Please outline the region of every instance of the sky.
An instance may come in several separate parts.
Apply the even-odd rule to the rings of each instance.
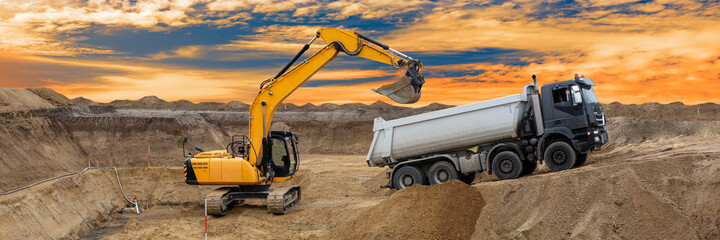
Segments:
[[[720,103],[720,1],[664,0],[639,1],[617,0],[538,1],[520,0],[443,1],[413,0],[402,1],[356,0],[329,1],[287,0],[0,0],[0,88],[49,87],[71,98],[84,97],[101,102],[154,95],[169,101],[184,99],[196,102],[213,101],[223,102],[234,101],[251,102],[257,93],[260,82],[274,76],[321,28],[338,28],[361,33],[422,61],[426,83],[417,106],[435,102],[455,105],[466,104],[522,92],[522,86],[532,82],[531,75],[537,75],[540,84],[571,79],[576,72],[597,82],[595,90],[601,102],[635,104],[649,102]],[[362,58],[341,54],[285,100],[294,104],[369,102],[388,99],[371,91],[404,73],[389,66]],[[303,58],[328,44],[319,39]]]

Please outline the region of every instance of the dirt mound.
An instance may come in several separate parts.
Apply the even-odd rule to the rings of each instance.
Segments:
[[[340,106],[336,104],[332,103],[324,103],[316,107],[319,109],[326,110],[333,110],[340,109]]]
[[[74,104],[72,105],[83,106],[94,106],[101,105],[101,104],[92,100],[82,97],[78,97],[73,99],[70,101]]]
[[[440,110],[452,107],[455,107],[452,105],[447,105],[435,102],[423,107],[420,107],[419,109],[435,111],[436,110]]]
[[[317,106],[311,103],[307,103],[303,105],[298,107],[297,109],[302,110],[316,110],[317,108]]]
[[[343,239],[469,239],[473,233],[476,220],[485,204],[480,192],[468,185],[458,181],[453,181],[448,183],[434,186],[413,186],[395,193],[390,197],[353,220],[337,228],[331,236]]]
[[[401,107],[392,105],[382,101],[376,101],[368,106],[368,107],[378,109],[390,110],[403,109],[408,109],[405,107]]]
[[[137,107],[135,101],[129,100],[115,100],[107,104],[117,107]]]
[[[343,104],[339,106],[342,109],[351,109],[364,108],[368,108],[368,105],[360,103],[346,103],[348,104]]]
[[[47,88],[28,88],[27,90],[35,94],[44,99],[55,106],[68,106],[73,105],[72,101],[65,96],[59,93],[58,93],[51,89]]]
[[[137,107],[152,107],[156,108],[167,107],[167,103],[165,100],[161,99],[156,96],[147,96],[142,98],[137,101],[138,105]]]
[[[226,105],[227,108],[242,109],[249,109],[250,105],[242,102],[236,101],[230,101],[232,102],[228,102]]]
[[[25,110],[34,109],[51,108],[56,107],[44,99],[33,93],[29,91],[24,89],[6,88],[0,88],[0,111],[6,111]]]
[[[210,102],[206,102],[194,103],[184,99],[168,102],[156,96],[147,96],[137,100],[116,100],[109,103],[110,105],[121,108],[139,108],[162,109],[188,109],[192,110],[207,109],[248,109],[250,105],[237,101],[232,101],[228,103]]]

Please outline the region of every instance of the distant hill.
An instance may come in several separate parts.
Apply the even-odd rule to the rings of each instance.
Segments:
[[[227,103],[211,102],[194,103],[184,99],[168,102],[156,96],[148,96],[135,100],[116,100],[109,103],[101,103],[82,97],[75,98],[71,100],[49,88],[32,88],[24,89],[6,88],[0,90],[0,111],[18,111],[70,106],[89,106],[108,105],[118,108],[154,108],[183,109],[225,109],[246,110],[250,108],[249,104],[237,101],[232,101]],[[625,117],[666,121],[689,121],[698,119],[698,109],[700,120],[720,120],[720,105],[713,103],[706,103],[695,105],[686,105],[680,102],[674,102],[666,104],[652,102],[640,104],[622,104],[617,102],[602,105],[607,117]],[[318,105],[307,103],[299,106],[292,103],[282,103],[277,107],[277,111],[331,111],[347,109],[409,110],[414,108],[393,105],[382,101],[378,101],[369,105],[361,103],[348,103],[344,104],[326,103]],[[438,103],[432,103],[425,106],[413,109],[419,110],[418,113],[449,108],[455,106]]]

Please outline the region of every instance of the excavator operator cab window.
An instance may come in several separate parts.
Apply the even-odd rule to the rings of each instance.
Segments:
[[[296,169],[297,164],[297,160],[295,156],[295,147],[291,138],[288,138],[280,136],[272,136],[272,168],[275,173],[275,177],[285,177],[293,175]]]

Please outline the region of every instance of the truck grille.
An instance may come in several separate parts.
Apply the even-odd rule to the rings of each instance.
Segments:
[[[593,110],[596,122],[599,124],[597,125],[604,126],[605,124],[605,118],[603,110],[601,105],[598,104],[593,107]]]

